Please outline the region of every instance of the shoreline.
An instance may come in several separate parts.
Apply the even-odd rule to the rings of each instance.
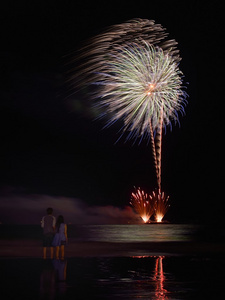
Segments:
[[[224,255],[225,251],[225,242],[209,242],[187,241],[185,242],[152,242],[124,243],[102,242],[72,242],[65,246],[65,258],[82,257],[106,257],[119,256],[123,257],[134,256],[139,256],[182,255],[196,255],[200,256],[211,255]],[[43,250],[42,247],[42,240],[15,239],[11,240],[5,239],[0,241],[0,258],[41,258]],[[49,252],[47,248],[47,257],[50,251]]]

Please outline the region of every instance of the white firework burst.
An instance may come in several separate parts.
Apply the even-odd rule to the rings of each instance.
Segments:
[[[153,46],[144,41],[142,45],[134,43],[121,46],[117,48],[117,53],[110,56],[105,63],[104,71],[97,74],[95,84],[99,85],[97,92],[97,105],[104,108],[104,115],[110,114],[111,118],[107,125],[109,125],[120,119],[124,120],[124,131],[129,130],[134,136],[141,135],[145,133],[151,134],[151,129],[155,130],[160,127],[161,122],[164,127],[173,121],[178,121],[178,111],[183,112],[186,95],[182,85],[182,79],[183,75],[178,66],[178,64],[168,52],[165,54],[161,48]]]

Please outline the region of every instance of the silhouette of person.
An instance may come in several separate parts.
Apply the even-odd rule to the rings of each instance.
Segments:
[[[66,276],[67,270],[67,261],[65,260],[60,260],[54,259],[52,260],[43,260],[42,271],[40,277],[40,299],[46,300],[47,299],[51,300],[56,299],[64,299],[65,294],[67,290]]]
[[[63,296],[66,293],[67,289],[66,276],[67,278],[67,261],[65,260],[53,259],[52,262],[56,272],[56,278],[57,288],[59,295]]]
[[[54,236],[56,222],[56,218],[52,215],[53,213],[53,209],[49,207],[49,208],[46,209],[47,215],[42,218],[41,222],[41,226],[43,229],[43,258],[46,259],[46,256],[47,248],[50,248],[50,257],[53,258],[53,248],[52,244]]]
[[[40,299],[55,299],[56,295],[56,271],[52,263],[52,260],[45,260],[43,261],[42,272],[40,278]]]
[[[57,219],[56,226],[56,233],[53,240],[52,245],[52,246],[56,247],[56,259],[59,259],[59,252],[61,252],[61,259],[64,259],[65,250],[64,249],[64,245],[66,245],[68,239],[67,236],[67,224],[64,223],[64,217],[61,215],[59,215]]]

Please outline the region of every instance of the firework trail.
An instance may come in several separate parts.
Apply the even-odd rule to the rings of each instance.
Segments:
[[[132,193],[131,200],[130,204],[132,205],[134,209],[141,217],[145,223],[147,223],[155,211],[153,203],[153,198],[151,197],[143,191],[139,190],[141,189],[140,188],[136,189],[135,193]]]
[[[93,38],[81,49],[74,60],[75,69],[70,77],[71,85],[76,88],[92,84],[93,90],[92,94],[95,104],[99,111],[99,118],[104,117],[108,119],[106,126],[110,126],[119,120],[123,120],[122,134],[129,131],[127,139],[136,138],[147,136],[151,138],[151,142],[156,172],[158,188],[158,192],[149,197],[143,192],[132,193],[134,207],[137,212],[145,208],[148,198],[155,201],[157,214],[156,219],[160,221],[168,208],[167,199],[161,191],[161,164],[162,132],[164,127],[171,125],[171,121],[178,122],[178,112],[184,113],[184,107],[186,103],[186,95],[182,81],[183,75],[179,68],[180,57],[176,41],[168,39],[168,34],[162,26],[151,20],[134,19],[127,22],[109,27],[107,30]]]
[[[95,83],[98,87],[96,97],[98,101],[96,105],[102,109],[103,111],[101,116],[111,116],[106,126],[109,126],[118,120],[122,119],[124,123],[123,132],[129,131],[128,138],[136,138],[140,136],[147,135],[151,137],[153,155],[156,168],[156,172],[158,187],[161,190],[161,156],[162,134],[163,127],[171,124],[171,120],[178,121],[178,111],[184,112],[184,106],[186,98],[186,94],[183,89],[182,82],[183,73],[179,70],[177,61],[169,53],[164,53],[161,48],[154,47],[143,41],[143,46],[135,43],[127,44],[117,48],[117,55],[113,54],[110,60],[105,62],[104,70],[97,74]],[[154,141],[154,130],[156,135]]]
[[[162,137],[163,119],[163,107],[161,107],[161,112],[159,122],[159,126],[156,131],[156,135],[155,148],[156,148],[155,152],[156,158],[155,157],[156,163],[156,172],[158,187],[159,190],[161,190],[161,157],[162,141]]]
[[[159,24],[155,24],[155,20],[139,19],[130,20],[121,24],[114,25],[108,28],[102,33],[89,40],[78,52],[74,60],[75,68],[70,71],[70,82],[76,91],[79,87],[88,86],[93,83],[98,85],[92,95],[97,102],[95,107],[99,112],[99,118],[104,117],[108,119],[107,126],[111,125],[121,118],[124,122],[124,126],[122,132],[129,131],[127,139],[141,137],[146,133],[151,137],[152,148],[156,171],[158,187],[161,190],[161,147],[162,127],[171,124],[171,120],[178,121],[178,111],[183,111],[183,105],[186,95],[182,88],[182,72],[178,69],[178,64],[181,59],[179,55],[179,51],[176,47],[177,43],[174,39],[168,39],[168,34],[165,29]],[[155,131],[156,141],[152,138]]]

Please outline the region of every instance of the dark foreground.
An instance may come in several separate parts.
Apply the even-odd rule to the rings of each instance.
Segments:
[[[198,241],[178,242],[150,242],[128,243],[97,242],[70,242],[65,247],[65,254],[67,258],[78,257],[119,256],[127,256],[140,255],[140,256],[163,255],[221,255],[225,254],[225,242],[203,242]],[[42,245],[40,240],[28,240],[23,239],[15,240],[8,240],[0,240],[0,257],[27,257],[38,258],[42,256]]]
[[[155,242],[123,243],[101,242],[69,242],[65,252],[66,256],[65,260],[47,259],[42,259],[42,246],[40,240],[18,239],[0,240],[0,271],[1,291],[5,299],[60,299],[64,300],[71,299],[147,299],[163,300],[182,299],[224,299],[223,285],[225,266],[225,242],[202,242],[198,241],[180,242]]]
[[[44,260],[40,258],[0,258],[1,270],[0,269],[1,291],[4,299],[60,299],[64,300],[71,299],[151,299],[160,300],[165,299],[169,300],[176,299],[224,299],[223,284],[224,278],[225,260],[217,255],[200,257],[195,255],[179,256],[168,256],[157,255],[155,256],[97,257],[76,257],[63,260]]]
[[[1,291],[4,299],[15,299],[20,300],[29,299],[49,299],[53,300],[84,299],[143,299],[167,300],[180,299],[224,299],[224,295],[225,247],[225,239],[223,227],[210,226],[206,228],[187,224],[153,224],[148,226],[136,225],[69,226],[69,242],[65,249],[65,260],[47,259],[42,259],[42,234],[40,226],[0,226],[0,273]]]

